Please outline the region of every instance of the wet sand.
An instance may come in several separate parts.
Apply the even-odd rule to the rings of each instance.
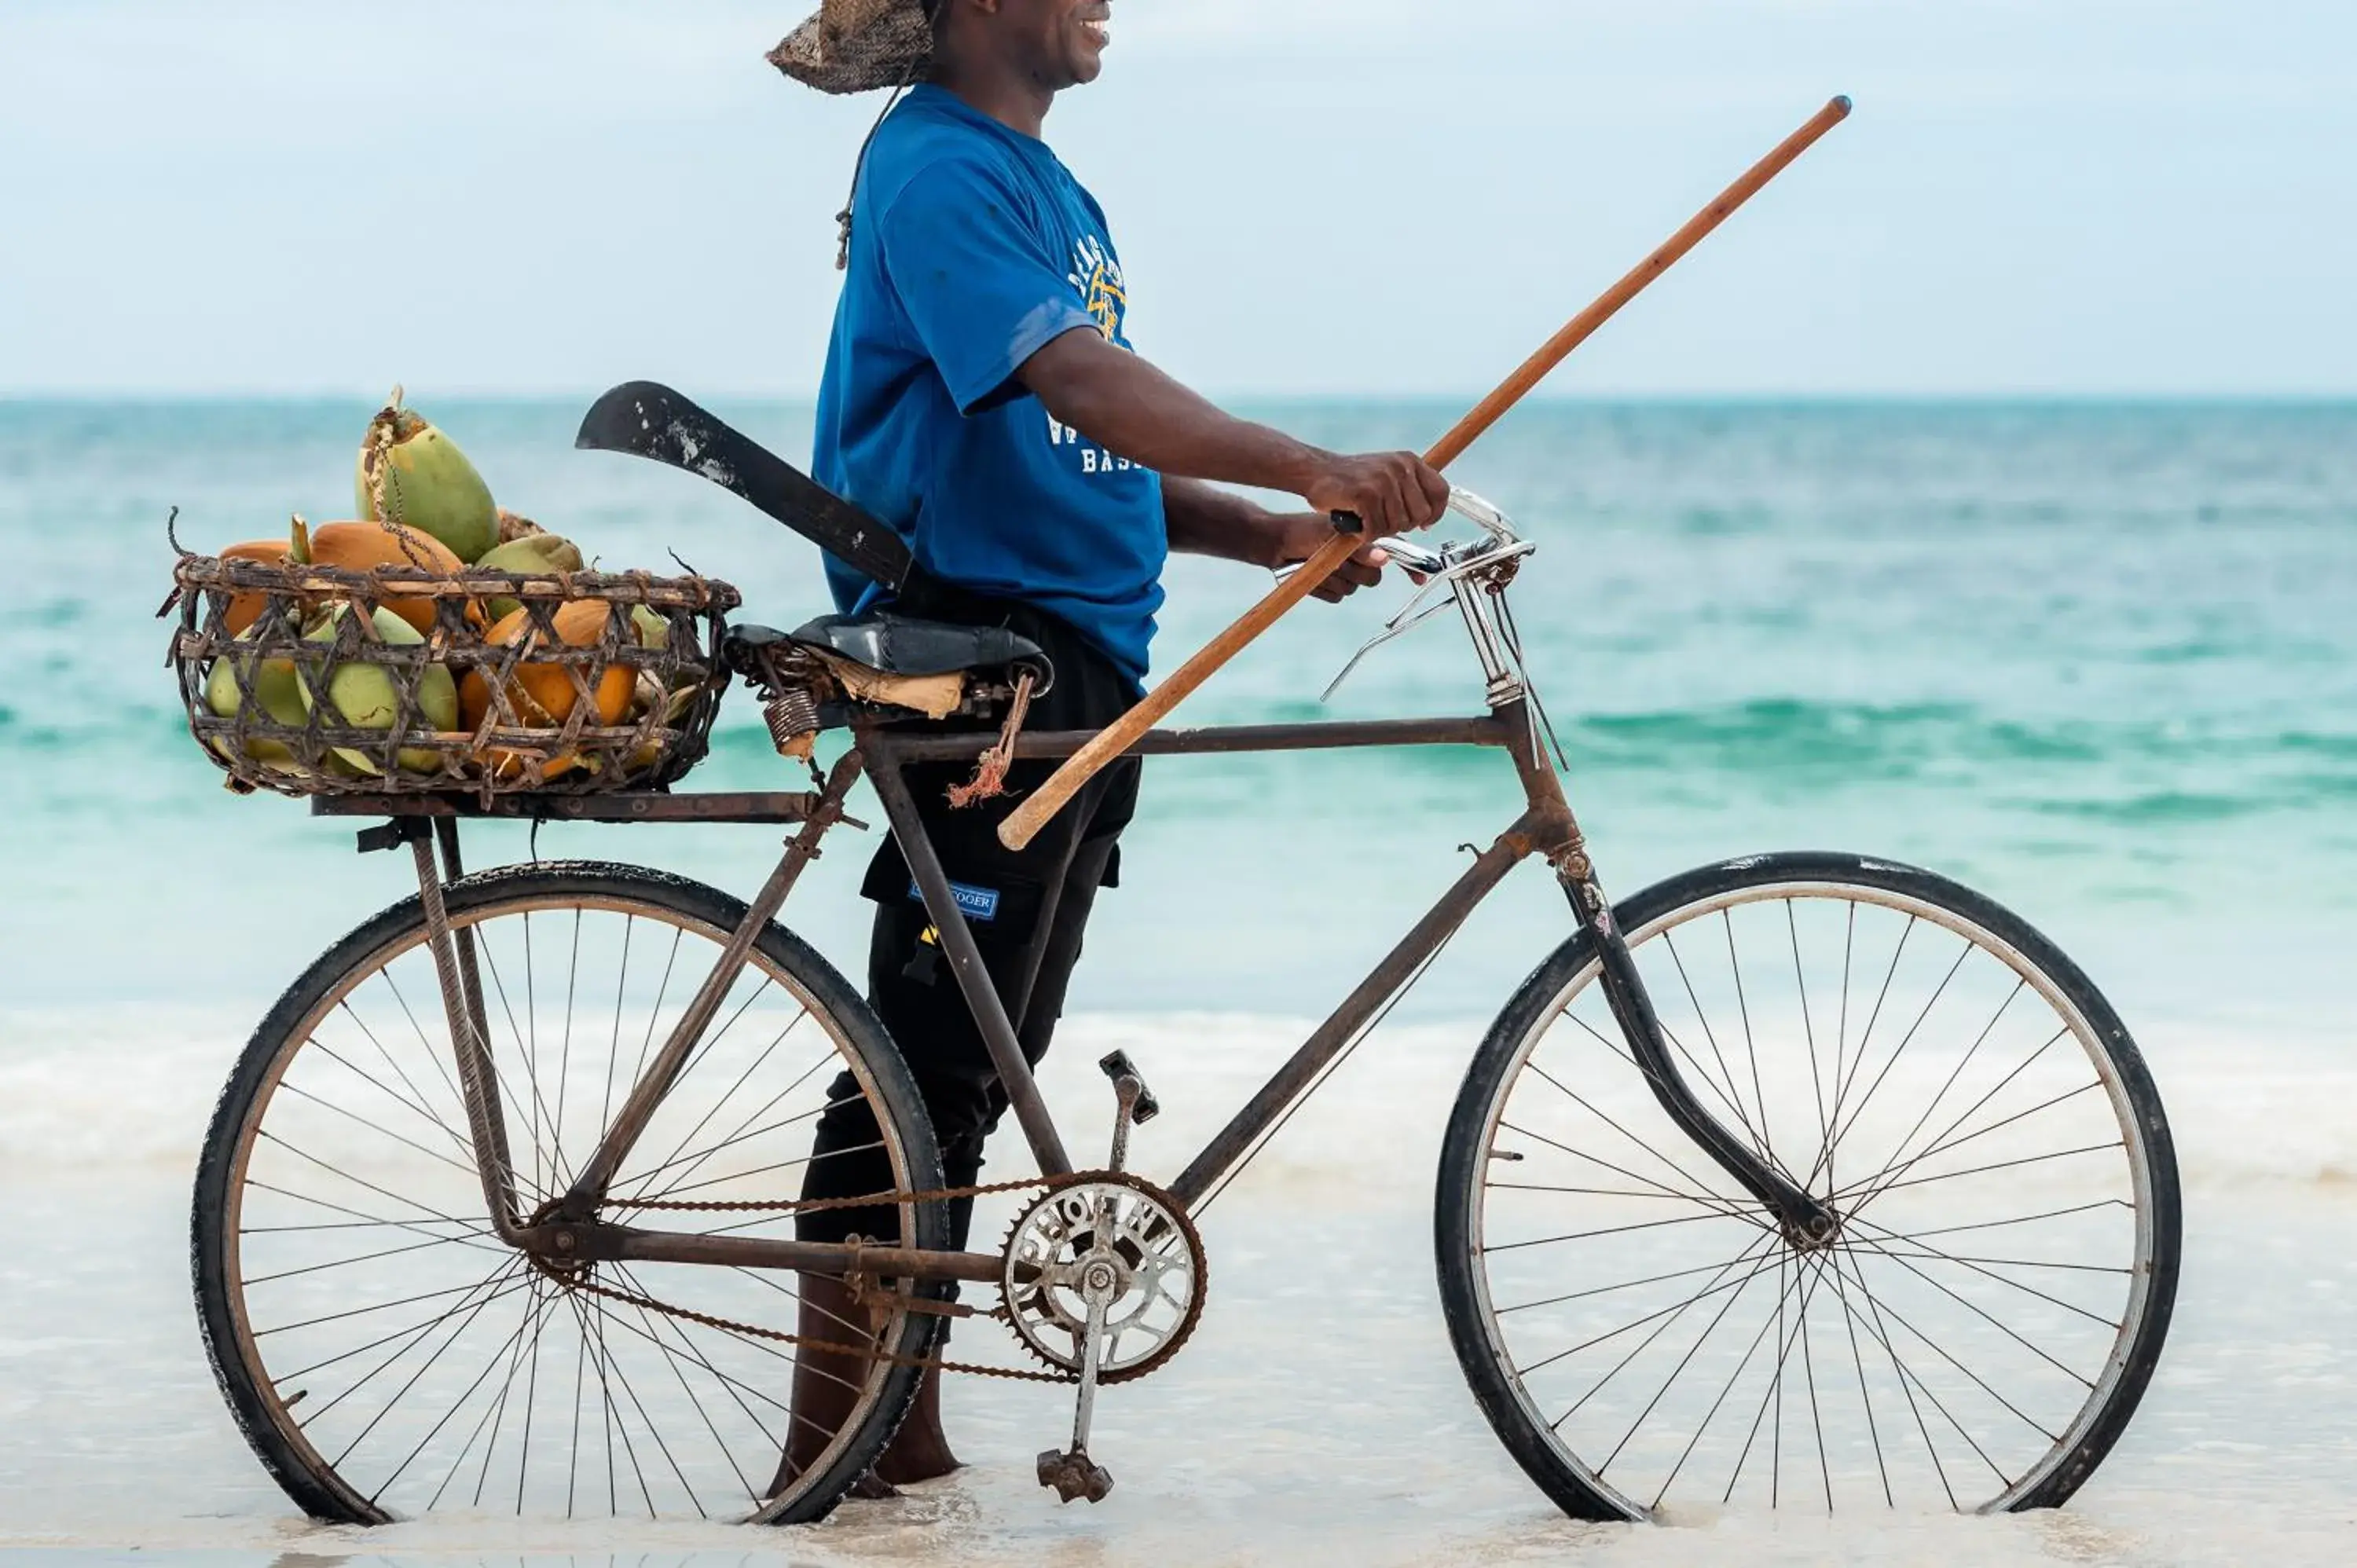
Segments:
[[[1420,1026],[1380,1037],[1205,1221],[1213,1283],[1203,1329],[1172,1369],[1103,1401],[1094,1448],[1119,1483],[1105,1505],[1060,1508],[1031,1480],[1031,1455],[1064,1439],[1070,1398],[1059,1390],[967,1380],[952,1383],[948,1414],[969,1470],[891,1502],[848,1504],[823,1527],[778,1532],[727,1526],[539,1525],[479,1516],[369,1530],[322,1528],[295,1516],[230,1423],[207,1369],[187,1294],[185,1208],[194,1110],[177,1093],[165,1123],[123,1129],[144,1158],[104,1171],[61,1145],[25,1159],[40,1140],[21,1112],[0,1115],[16,1155],[0,1176],[0,1549],[96,1563],[165,1552],[226,1565],[330,1561],[646,1563],[1251,1563],[1380,1565],[1468,1563],[2344,1563],[2357,1554],[2357,1184],[2336,1161],[2349,1137],[2332,1081],[2290,1070],[2255,1080],[2185,1042],[2153,1047],[2188,1148],[2188,1256],[2169,1355],[2129,1435],[2069,1511],[1997,1520],[1695,1511],[1663,1528],[1594,1527],[1564,1520],[1508,1460],[1467,1394],[1440,1323],[1430,1259],[1429,1155],[1472,1030]],[[1140,1135],[1140,1163],[1167,1175],[1284,1047],[1281,1026],[1208,1020],[1077,1021],[1048,1079],[1076,1144],[1103,1119],[1093,1056],[1120,1044],[1142,1056],[1172,1114]]]

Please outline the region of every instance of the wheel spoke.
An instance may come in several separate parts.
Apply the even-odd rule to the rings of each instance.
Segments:
[[[1770,1124],[1748,1001],[1735,943],[1731,910],[1720,911],[1731,973],[1733,978],[1757,1107],[1760,1114],[1759,1128],[1762,1147],[1772,1148],[1775,1143]]]
[[[1599,1475],[1607,1472],[1664,1399],[1714,1333],[1738,1304],[1751,1282],[1764,1272],[1767,1260],[1765,1256],[1756,1262],[1734,1292],[1725,1301],[1617,1444],[1598,1468]]]
[[[1662,939],[1674,964],[1714,1058],[1718,1063],[1727,1091],[1720,1097],[1736,1114],[1756,1153],[1763,1159],[1770,1158],[1768,1142],[1747,1111],[1741,1106],[1734,1072],[1727,1061],[1675,943],[1674,934],[1665,930]],[[1701,1074],[1700,1065],[1689,1055],[1687,1059]]]
[[[636,1189],[625,1202],[657,1200],[716,1155],[730,1147],[813,1119],[844,1104],[854,1103],[858,1097],[825,1103],[810,1112],[802,1112],[748,1132],[751,1122],[776,1107],[830,1063],[838,1060],[831,1053],[820,1058],[719,1140],[697,1152],[675,1155],[662,1164],[638,1174]],[[678,1177],[662,1191],[649,1192],[646,1187],[663,1172],[684,1165]]]
[[[1681,1301],[1669,1305],[1600,1335],[1597,1335],[1531,1364],[1514,1368],[1515,1374],[1523,1379],[1597,1346],[1608,1343],[1652,1323],[1662,1325],[1614,1366],[1554,1424],[1558,1427],[1586,1404],[1662,1332],[1695,1304],[1731,1289],[1738,1290],[1775,1254],[1767,1248],[1763,1240],[1755,1240],[1744,1251],[1722,1266],[1709,1285]],[[1754,1266],[1732,1284],[1726,1283],[1726,1276],[1749,1262]]]
[[[2060,1441],[2059,1435],[2020,1409],[1937,1341],[1922,1331],[1867,1283],[1858,1250],[1847,1249],[1856,1271],[1859,1290],[1877,1305],[1878,1311],[1891,1322],[1896,1322],[1914,1338],[2014,1415],[2024,1424],[2031,1428],[2050,1443]],[[1988,1319],[1992,1325],[2018,1340],[2034,1354],[2044,1357],[2044,1353],[1992,1317]],[[1955,1294],[1945,1290],[1909,1265],[1910,1271],[1952,1296]],[[2067,1375],[2076,1377],[2059,1362],[2055,1362],[2056,1367]],[[1973,1305],[1961,1296],[1955,1296],[1959,1303],[1972,1308]]]
[[[679,1163],[683,1148],[695,1138],[758,1069],[767,1061],[769,1056],[806,1014],[798,1013],[796,1018],[748,1065],[723,1096],[704,1112],[704,1116],[682,1136],[663,1160],[640,1179],[640,1190],[633,1196],[644,1196],[643,1184],[654,1175]],[[769,990],[771,983],[765,981],[730,1017],[718,1034],[700,1041],[695,1054],[682,1067],[671,1088],[674,1092],[696,1065],[708,1058],[720,1041],[750,1007]]]
[[[1501,1129],[1532,1140],[1550,1149],[1638,1182],[1657,1196],[1689,1202],[1728,1214],[1749,1213],[1745,1206],[1734,1199],[1712,1194],[1672,1161],[1663,1160],[1694,1185],[1684,1189],[1674,1187],[1518,1124],[1501,1120]],[[1511,1184],[1488,1184],[1501,1188]]]
[[[1853,1206],[1862,1209],[1882,1192],[1902,1183],[1882,1179],[1901,1176],[1925,1159],[1999,1131],[2102,1088],[2100,1081],[2094,1080],[2050,1098],[2033,1106],[1971,1133],[1935,1144],[1870,1178],[1862,1195]]]
[[[1809,1076],[1818,1118],[1821,1150],[1831,1144],[1831,1124],[1826,1113],[1827,1110],[1801,953],[1797,918],[1793,905],[1788,901],[1784,907],[1793,967],[1794,982],[1809,1062]],[[1817,1167],[1813,1164],[1810,1180],[1814,1178]]]
[[[1702,1214],[1598,1229],[1508,1243],[1493,1243],[1484,1246],[1483,1251],[1491,1255],[1524,1249],[1685,1225],[1709,1220],[1745,1218],[1722,1211],[1715,1211]]]
[[[1962,1511],[1944,1466],[1916,1399],[1917,1380],[1898,1355],[1881,1318],[1879,1307],[1870,1296],[1866,1299],[1875,1316],[1867,1334],[1884,1349],[1907,1401],[1926,1451],[1952,1509]],[[1838,1251],[1834,1255],[1834,1267],[1837,1279],[1842,1277],[1846,1260]]]
[[[1874,1452],[1886,1507],[1897,1507],[1868,1386],[1865,1364],[1858,1340],[1857,1317],[1848,1299],[1846,1277],[1837,1262],[1833,1273],[1836,1297],[1841,1309],[1858,1380],[1861,1411]]]
[[[346,1000],[339,1009],[363,1035],[408,1092],[396,1091],[368,1070],[349,1060],[314,1035],[309,1042],[310,1047],[433,1125],[453,1144],[464,1162],[472,1163],[472,1148],[465,1134],[428,1106],[425,1099],[404,1070]]]
[[[1534,1061],[1529,1069],[1537,1077],[1674,1172],[1687,1184],[1687,1194],[1703,1201],[1718,1201],[1703,1182],[1678,1162],[1631,1132],[1620,1122],[1567,1087]],[[1619,1174],[1631,1175],[1633,1179],[1644,1179],[1624,1170]],[[1534,1138],[1539,1134],[1517,1128]],[[1550,1144],[1552,1147],[1566,1148],[1561,1144]]]

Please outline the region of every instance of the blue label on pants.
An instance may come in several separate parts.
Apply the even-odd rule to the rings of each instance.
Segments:
[[[1000,906],[1001,897],[1000,891],[952,883],[949,885],[954,900],[963,914],[969,919],[985,922],[995,921]],[[921,888],[912,879],[909,892],[909,898],[921,903],[923,899]]]

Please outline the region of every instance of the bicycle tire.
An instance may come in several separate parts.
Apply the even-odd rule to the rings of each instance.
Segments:
[[[424,945],[423,906],[414,896],[371,918],[329,949],[282,995],[248,1042],[214,1109],[195,1186],[189,1252],[198,1315],[210,1361],[231,1414],[264,1466],[301,1509],[320,1520],[376,1525],[401,1516],[339,1474],[307,1440],[272,1386],[248,1323],[237,1258],[242,1174],[275,1089],[332,1001]],[[831,1047],[857,1075],[914,1191],[943,1186],[939,1152],[922,1101],[905,1063],[865,1000],[812,947],[775,922],[759,936],[748,968],[795,998],[823,1032],[819,1058]],[[487,871],[447,886],[444,897],[453,925],[485,929],[504,912],[594,909],[644,918],[718,944],[743,921],[745,904],[711,887],[654,870],[599,863],[551,863]],[[881,1366],[856,1421],[839,1431],[830,1453],[747,1518],[754,1522],[804,1523],[824,1518],[870,1468],[906,1417],[918,1393],[918,1368]],[[885,1345],[899,1357],[922,1357],[933,1345],[938,1318],[903,1311],[883,1330]],[[945,1205],[913,1205],[914,1244],[931,1249],[948,1245]],[[667,1328],[693,1350],[683,1328],[649,1319],[658,1348]],[[602,1340],[597,1368],[620,1365]],[[487,1471],[500,1434],[495,1427],[482,1461]],[[611,1421],[606,1434],[608,1466],[614,1463]],[[517,1510],[523,1511],[524,1480],[519,1468]],[[930,1284],[919,1293],[938,1298],[947,1287]]]
[[[1857,909],[1870,904],[1878,911],[1909,911],[1908,918],[1937,922],[1964,936],[1967,950],[1955,961],[1962,967],[1978,942],[1994,943],[1989,951],[2001,961],[2018,961],[2017,988],[2032,985],[2073,1030],[2096,1081],[2103,1085],[2110,1116],[2116,1121],[2136,1209],[2134,1245],[2137,1254],[2134,1268],[2097,1270],[2089,1265],[2062,1262],[2039,1262],[2037,1266],[2051,1269],[2074,1268],[2128,1276],[2120,1287],[2127,1301],[2099,1382],[2081,1377],[2094,1391],[2060,1436],[2063,1439],[1975,1512],[2008,1511],[2061,1506],[2072,1495],[2108,1455],[2127,1426],[2147,1388],[2163,1348],[2170,1321],[2181,1255],[2181,1201],[2172,1141],[2160,1100],[2142,1057],[2115,1013],[2082,971],[2034,928],[1984,897],[1932,873],[1878,860],[1839,854],[1804,853],[1752,857],[1689,871],[1641,892],[1615,908],[1616,921],[1639,953],[1659,953],[1644,945],[1659,933],[1694,929],[1694,919],[1720,914],[1727,920],[1727,950],[1730,961],[1737,956],[1733,911],[1784,898],[1787,920],[1793,920],[1792,967],[1801,973],[1803,941],[1792,909],[1798,907],[1798,895],[1849,902],[1851,928],[1855,933]],[[1551,1427],[1529,1386],[1540,1363],[1534,1359],[1518,1373],[1508,1342],[1512,1332],[1499,1326],[1503,1313],[1523,1310],[1512,1305],[1501,1310],[1491,1297],[1488,1274],[1495,1261],[1495,1251],[1485,1256],[1485,1192],[1499,1186],[1544,1191],[1534,1183],[1497,1183],[1490,1175],[1495,1160],[1519,1161],[1525,1156],[1500,1144],[1515,1143],[1521,1125],[1506,1121],[1504,1109],[1527,1062],[1534,1061],[1548,1029],[1557,1018],[1567,1017],[1596,990],[1597,957],[1594,935],[1584,930],[1565,942],[1523,982],[1490,1030],[1469,1069],[1448,1125],[1436,1187],[1436,1256],[1441,1298],[1452,1344],[1476,1401],[1504,1445],[1533,1481],[1569,1516],[1594,1520],[1640,1520],[1660,1518],[1662,1504],[1729,1396],[1723,1391],[1697,1428],[1657,1495],[1650,1498],[1604,1477],[1613,1460],[1606,1459],[1600,1469],[1592,1459],[1574,1453],[1556,1429],[1574,1419],[1577,1404]],[[1719,1307],[1702,1335],[1621,1441],[1626,1445],[1663,1399],[1733,1306],[1732,1299]],[[1781,1493],[1786,1366],[1793,1337],[1781,1315],[1776,1319],[1780,1349],[1773,1371],[1778,1430],[1776,1453]],[[1848,1349],[1858,1358],[1859,1402],[1872,1432],[1874,1401],[1867,1381],[1870,1362],[1879,1371],[1879,1359],[1872,1355],[1872,1327],[1863,1344],[1853,1337]],[[1894,1262],[1901,1268],[1932,1262],[1938,1249],[1906,1251],[1876,1239],[1859,1243],[1882,1254],[1875,1262]],[[1863,1299],[1871,1301],[1865,1283],[1865,1263],[1857,1263],[1855,1274],[1846,1269],[1836,1251],[1833,1269],[1844,1313],[1851,1313],[1851,1281]],[[1914,1165],[1898,1165],[1898,1175],[1878,1174],[1882,1186],[1867,1188],[1861,1207],[1894,1186],[1927,1187],[1948,1176],[1909,1177]],[[1887,1320],[1882,1348],[1889,1352],[1891,1380],[1915,1404],[1898,1346],[1914,1347],[1912,1340],[1901,1340]],[[1733,1091],[1719,1101],[1742,1115],[1749,1103],[1738,1073],[1730,1070],[1727,1088]],[[1734,1495],[1762,1424],[1757,1417],[1727,1488]],[[1612,1351],[1631,1359],[1657,1339],[1667,1337],[1656,1326],[1643,1343],[1624,1351],[1625,1338],[1612,1347]],[[1843,1025],[1846,1032],[1854,1020],[1848,1009],[1850,951],[1844,950]],[[2014,1263],[2015,1260],[1980,1259],[1969,1264],[2004,1284],[2012,1280],[1982,1264]],[[1809,1342],[1807,1325],[1811,1298],[1803,1294],[1796,1315],[1804,1348]],[[1824,1138],[1828,1155],[1841,1121],[1841,1105],[1837,1100]],[[1921,1444],[1939,1468],[1938,1445],[1926,1420]],[[1585,1278],[1578,1282],[1581,1296],[1596,1296],[1624,1286],[1598,1287]],[[1749,1274],[1732,1288],[1723,1284],[1724,1273],[1711,1281],[1717,1290],[1733,1289],[1738,1297],[1749,1288]],[[1748,1351],[1727,1385],[1730,1391],[1746,1373],[1753,1352]],[[1897,972],[1909,939],[1903,930],[1891,961],[1892,972]],[[1824,1485],[1828,1508],[1833,1507],[1835,1485],[1828,1463]],[[1963,1228],[1983,1231],[2021,1222],[2003,1219]],[[1811,1022],[1805,981],[1800,988],[1802,1022]],[[1809,1044],[1811,1074],[1818,1073],[1818,1042],[1813,1037]],[[1816,1401],[1814,1360],[1811,1361],[1809,1395],[1813,1407]],[[1973,1437],[1943,1406],[1942,1412],[1969,1443]],[[1892,1054],[1892,1064],[1916,1036],[1911,1031]],[[1998,1180],[1967,1167],[1963,1176],[1976,1181]],[[1768,1101],[1763,1098],[1758,1121],[1763,1130],[1768,1126]],[[1756,991],[1746,1009],[1745,1030],[1752,1028],[1749,1009],[1760,1005]],[[1817,1462],[1825,1464],[1824,1431],[1819,1428]],[[1892,1159],[1906,1154],[1917,1133],[1911,1131]],[[1625,1195],[1631,1197],[1658,1196],[1634,1187]],[[1929,1391],[1929,1381],[1918,1370],[1913,1386]],[[1853,1316],[1853,1328],[1867,1316],[1862,1305]],[[1603,1235],[1601,1231],[1574,1232],[1567,1240]],[[1569,1310],[1542,1297],[1534,1305]],[[1882,1462],[1881,1437],[1875,1432],[1877,1463]],[[1631,1285],[1654,1286],[1655,1279],[1638,1277]],[[1889,1471],[1883,1472],[1884,1497],[1890,1497]],[[1858,1062],[1867,1061],[1867,1042],[1860,1041]],[[1792,1263],[1792,1278],[1800,1279],[1805,1264]],[[1925,1010],[1927,1015],[1942,1000],[1936,993]],[[1577,1097],[1585,1085],[1575,1088],[1554,1085]],[[1940,1485],[1951,1486],[1946,1469],[1940,1468]],[[1639,1159],[1631,1154],[1620,1156],[1632,1168]],[[1753,1273],[1764,1270],[1766,1253],[1761,1253]],[[1658,1183],[1666,1192],[1673,1182],[1664,1175]],[[1824,1186],[1833,1186],[1829,1158]],[[1817,1277],[1822,1281],[1829,1265],[1818,1263]],[[1780,1287],[1785,1278],[1781,1261],[1777,1263]],[[1989,1467],[2003,1478],[2006,1470],[1992,1462]],[[2077,1109],[2092,1118],[2098,1112],[2083,1105]],[[1515,1242],[1516,1246],[1541,1247],[1546,1242]],[[1736,970],[1738,996],[1743,978],[1739,966]],[[1954,1137],[1958,1144],[1980,1133]],[[2060,1318],[2061,1314],[2041,1308],[2046,1316]],[[1690,1057],[1697,1070],[1706,1073],[1698,1059]],[[1778,1311],[1782,1314],[1786,1298],[1780,1294]],[[1950,1502],[1964,1508],[1951,1489]],[[1815,1023],[1824,1025],[1822,1004]],[[1806,1139],[1809,1130],[1804,1125],[1796,1136]],[[1632,1223],[1623,1230],[1643,1230],[1645,1226]],[[1805,1476],[1813,1493],[1814,1474]],[[1665,989],[1649,978],[1649,988]],[[1486,1243],[1493,1245],[1503,1238],[1490,1237]],[[1913,1272],[1934,1279],[1924,1268]],[[1777,1242],[1763,1243],[1772,1253]],[[1679,958],[1679,973],[1688,966]],[[1633,1066],[1622,1069],[1638,1077]],[[1738,1422],[1743,1405],[1735,1405]],[[2036,1260],[2020,1263],[2026,1271]],[[1853,1069],[1852,1083],[1862,1076]],[[1927,1148],[1944,1148],[1937,1141]]]

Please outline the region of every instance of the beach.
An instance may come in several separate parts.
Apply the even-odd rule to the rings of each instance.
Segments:
[[[1567,1522],[1513,1466],[1468,1395],[1439,1319],[1429,1212],[1440,1125],[1475,1043],[1512,987],[1568,930],[1559,894],[1535,872],[1511,881],[1387,1025],[1203,1221],[1213,1283],[1201,1334],[1172,1369],[1103,1402],[1095,1450],[1119,1481],[1105,1505],[1059,1509],[1031,1480],[1031,1456],[1069,1430],[1062,1391],[970,1380],[948,1395],[963,1475],[796,1532],[467,1517],[359,1532],[301,1520],[243,1445],[214,1390],[188,1301],[188,1193],[207,1115],[240,1046],[282,988],[333,938],[404,894],[405,866],[285,800],[231,799],[185,735],[163,664],[167,510],[193,549],[340,515],[364,407],[326,403],[0,403],[0,542],[28,584],[0,612],[0,813],[10,890],[0,931],[0,1548],[104,1556],[172,1547],[219,1561],[1335,1563],[2342,1563],[2357,1544],[2357,1036],[2347,953],[2357,891],[2357,406],[2329,404],[1545,404],[1518,414],[1458,474],[1542,544],[1515,602],[1606,886],[1622,896],[1685,866],[1768,848],[1853,848],[1933,867],[2014,907],[2094,976],[2144,1047],[2176,1129],[2185,1178],[2187,1255],[2169,1352],[2128,1436],[2067,1511],[1999,1520],[1700,1509],[1648,1529]],[[1493,757],[1437,754],[1157,763],[1043,1082],[1073,1144],[1093,1150],[1110,1116],[1097,1056],[1128,1049],[1169,1112],[1138,1139],[1139,1168],[1166,1179],[1411,922],[1518,806],[1512,773]],[[790,627],[823,609],[813,553],[727,496],[673,472],[571,450],[569,403],[430,403],[510,504],[570,533],[610,566],[664,569],[672,553],[746,590],[748,618]],[[1181,712],[1195,723],[1315,718],[1315,694],[1405,593],[1302,612]],[[592,856],[654,864],[749,895],[775,849],[763,829],[470,830],[470,862]],[[1329,710],[1353,718],[1472,711],[1480,681],[1453,625],[1376,652]],[[844,839],[796,895],[784,919],[849,973],[864,951],[864,841]],[[1260,574],[1181,560],[1157,660],[1166,670],[1263,590]],[[1355,447],[1419,444],[1448,410],[1321,403],[1263,410],[1313,439]],[[740,692],[693,788],[793,788]],[[748,404],[728,413],[788,455],[807,445],[807,408]],[[1020,1174],[1010,1139],[991,1174]]]

